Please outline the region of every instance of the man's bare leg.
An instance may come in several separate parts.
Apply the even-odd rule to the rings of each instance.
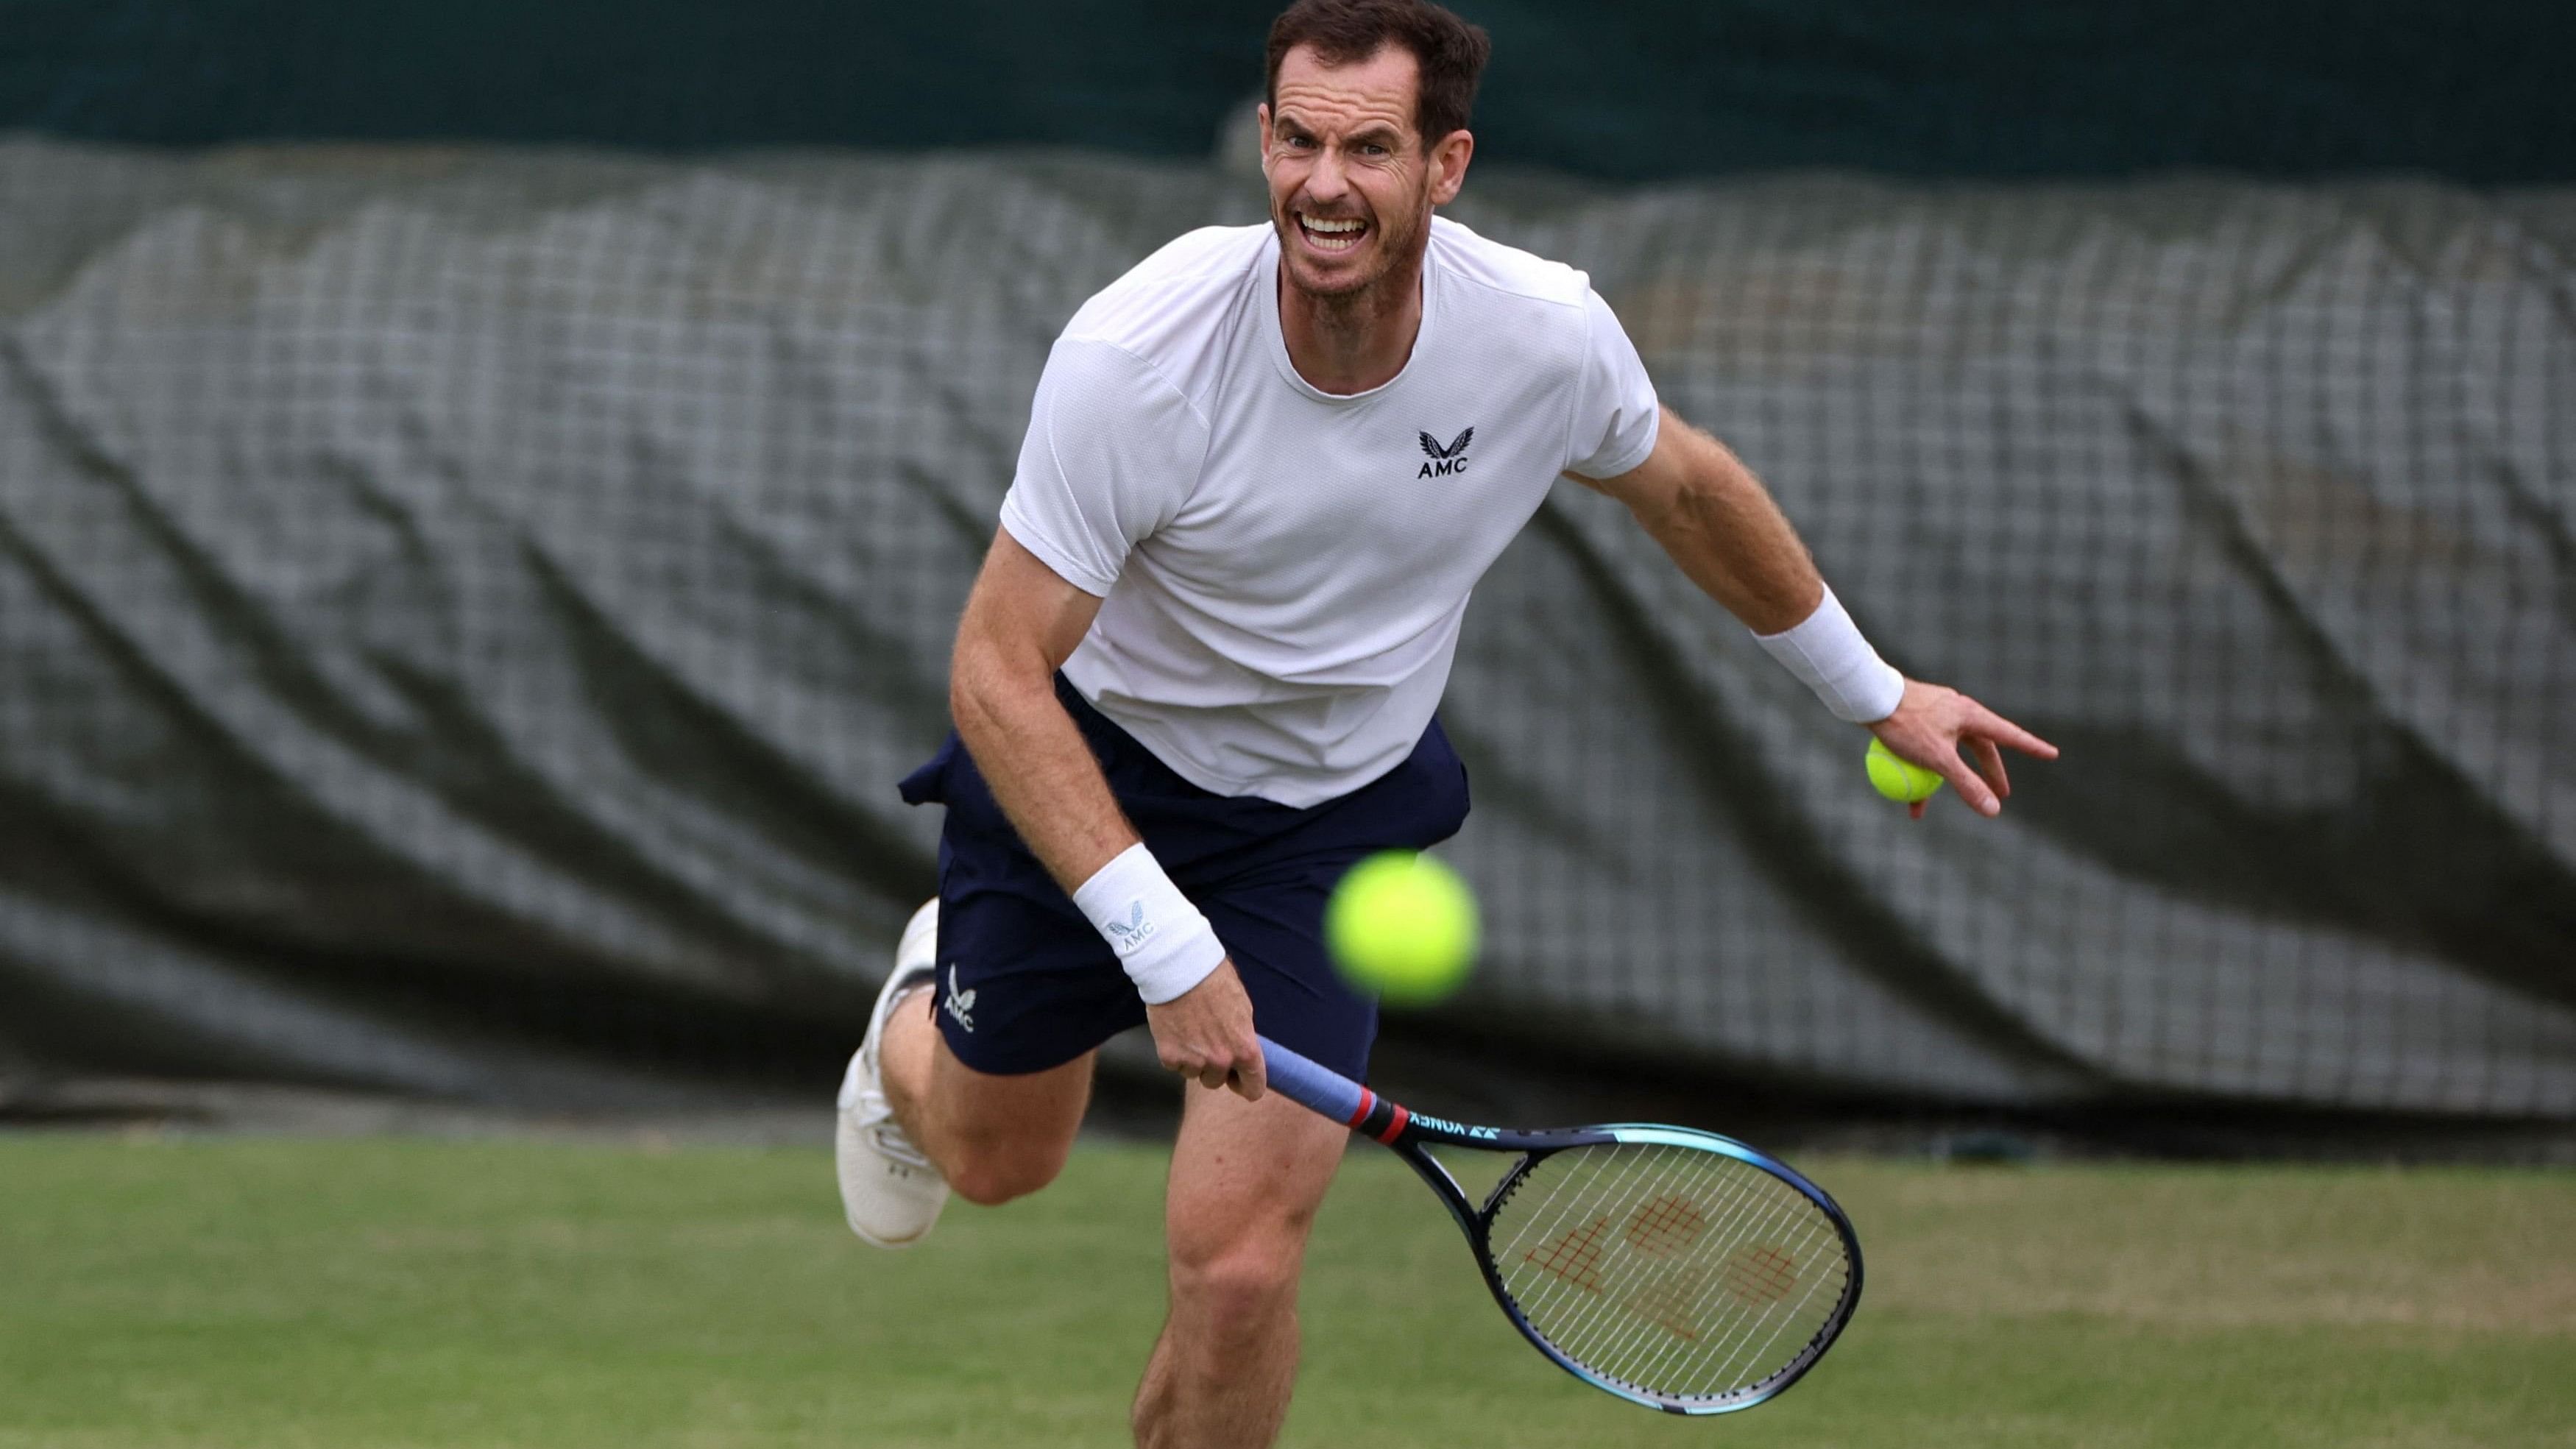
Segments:
[[[973,1202],[991,1206],[1039,1190],[1061,1171],[1087,1105],[1096,1054],[1089,1052],[1056,1068],[1023,1075],[994,1075],[974,1071],[955,1058],[929,1012],[935,992],[926,989],[900,1002],[886,1022],[879,1048],[880,1082],[908,1140],[935,1164],[953,1191]]]
[[[1136,1443],[1144,1449],[1261,1449],[1274,1441],[1285,1415],[1298,1361],[1297,1287],[1309,1229],[1344,1152],[1348,1131],[1273,1093],[1251,1104],[1229,1091],[1192,1085],[1176,1147],[1167,1197],[1170,1297],[1168,1320],[1150,1358],[1132,1413]]]

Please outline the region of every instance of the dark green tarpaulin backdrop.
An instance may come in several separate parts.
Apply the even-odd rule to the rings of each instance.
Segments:
[[[1083,299],[1180,231],[1261,217],[1258,179],[1212,167],[1086,156],[746,156],[684,162],[589,152],[298,147],[188,155],[0,140],[0,1118],[16,1083],[146,1076],[298,1081],[509,1103],[656,1107],[766,1084],[819,1108],[856,1038],[899,924],[932,889],[939,811],[905,808],[893,787],[944,735],[949,642],[1005,490],[1048,345]],[[1564,486],[1478,587],[1441,713],[1474,781],[1475,812],[1448,852],[1484,898],[1487,946],[1466,994],[1390,1039],[1452,1054],[1419,1097],[1500,1121],[1572,1120],[1602,1076],[2116,1120],[2156,1131],[2187,1109],[2400,1114],[2469,1131],[2576,1116],[2576,323],[2576,191],[2189,182],[1994,188],[1799,177],[1629,191],[1493,176],[1472,182],[1457,221],[1586,269],[1634,336],[1662,397],[1762,469],[1864,628],[1910,673],[1963,685],[2067,748],[1989,822],[1945,799],[1910,823],[1863,782],[1860,731],[1835,722],[1606,497]]]
[[[1460,0],[1498,40],[1478,125],[1488,158],[1626,180],[1820,166],[1924,176],[2115,176],[2172,167],[2222,168],[2279,177],[2405,170],[2486,183],[2576,180],[2576,123],[2564,67],[2576,50],[2576,5],[2508,1],[2134,0],[2109,5],[2046,0],[1619,0]],[[576,142],[663,149],[788,145],[879,148],[1012,143],[1074,144],[1180,157],[1205,152],[1221,115],[1258,86],[1262,34],[1277,0],[955,0],[937,5],[736,0],[409,0],[353,5],[301,0],[0,0],[0,126],[92,139],[195,145],[256,138]]]

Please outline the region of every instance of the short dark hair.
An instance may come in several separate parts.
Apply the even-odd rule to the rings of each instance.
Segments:
[[[1297,0],[1272,24],[1267,41],[1265,98],[1275,109],[1277,80],[1284,57],[1297,46],[1311,47],[1326,65],[1338,66],[1364,62],[1389,43],[1403,48],[1416,59],[1419,78],[1414,125],[1427,146],[1468,125],[1480,75],[1491,51],[1488,32],[1429,0]]]

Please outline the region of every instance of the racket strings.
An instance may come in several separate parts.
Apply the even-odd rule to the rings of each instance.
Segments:
[[[1720,1398],[1757,1388],[1802,1361],[1843,1302],[1851,1273],[1842,1238],[1831,1219],[1799,1190],[1759,1168],[1722,1154],[1661,1144],[1601,1144],[1558,1153],[1537,1163],[1498,1208],[1489,1241],[1493,1261],[1513,1301],[1540,1336],[1586,1369],[1650,1392],[1678,1398]]]
[[[1808,1297],[1842,1275],[1808,1271],[1817,1249],[1831,1247],[1831,1261],[1840,1261],[1840,1245],[1827,1224],[1809,1221],[1804,1200],[1760,1191],[1762,1180],[1743,1175],[1721,1210],[1740,1226],[1731,1238],[1714,1240],[1706,1259],[1683,1266],[1672,1277],[1641,1288],[1629,1303],[1640,1319],[1606,1352],[1623,1372],[1672,1392],[1714,1394],[1759,1384],[1797,1360],[1822,1324],[1801,1321],[1800,1287]]]
[[[1569,1333],[1581,1337],[1588,1317],[1593,1328],[1591,1350],[1609,1370],[1643,1385],[1653,1373],[1653,1363],[1637,1362],[1661,1348],[1665,1359],[1682,1346],[1702,1341],[1705,1327],[1697,1307],[1706,1274],[1687,1262],[1665,1277],[1646,1269],[1626,1293],[1595,1291],[1596,1303],[1567,1305],[1575,1310],[1567,1315]],[[1691,1153],[1674,1153],[1662,1173],[1650,1181],[1638,1182],[1636,1170],[1593,1197],[1641,1203],[1629,1216],[1625,1238],[1631,1248],[1656,1249],[1672,1242],[1676,1203],[1689,1201],[1674,1193],[1675,1178],[1694,1165]],[[1721,1196],[1707,1207],[1722,1216],[1745,1211],[1741,1182],[1729,1182]],[[1605,1226],[1620,1215],[1611,1212],[1593,1220]],[[1673,1252],[1646,1251],[1646,1257],[1672,1258]],[[1708,1212],[1695,1210],[1692,1215],[1705,1221]],[[1664,1384],[1676,1377],[1667,1371]]]
[[[1694,1199],[1686,1195],[1696,1154],[1683,1152],[1680,1161],[1626,1163],[1617,1175],[1588,1182],[1562,1181],[1518,1236],[1537,1236],[1544,1245],[1523,1256],[1557,1279],[1523,1308],[1551,1341],[1591,1368],[1656,1391],[1686,1397],[1715,1397],[1759,1384],[1797,1358],[1811,1331],[1767,1361],[1762,1353],[1782,1326],[1797,1323],[1797,1251],[1817,1244],[1785,1241],[1795,1220],[1776,1200],[1758,1217],[1747,1191],[1759,1185],[1739,1175]],[[1712,1311],[1711,1260],[1722,1264],[1715,1287],[1762,1308],[1755,1313]],[[1733,1238],[1708,1236],[1710,1211],[1742,1218]],[[1726,1245],[1744,1238],[1785,1240],[1771,1243]],[[1820,1278],[1803,1296],[1812,1297],[1824,1284]],[[1614,1203],[1626,1212],[1598,1211]],[[1704,1239],[1708,1249],[1686,1253]]]
[[[1710,1275],[1701,1264],[1686,1268],[1675,1280],[1640,1292],[1655,1304],[1648,1318],[1669,1336],[1662,1340],[1640,1322],[1612,1352],[1630,1361],[1624,1369],[1642,1381],[1695,1386],[1675,1392],[1721,1393],[1761,1383],[1798,1359],[1823,1321],[1803,1324],[1798,1313],[1801,1285],[1810,1297],[1829,1279],[1839,1287],[1840,1274],[1810,1274],[1805,1269],[1818,1248],[1830,1247],[1833,1261],[1841,1259],[1839,1239],[1824,1222],[1811,1221],[1802,1195],[1785,1202],[1780,1196],[1747,1190],[1729,1208],[1743,1225],[1729,1245],[1713,1251],[1716,1302],[1752,1310],[1709,1315]]]

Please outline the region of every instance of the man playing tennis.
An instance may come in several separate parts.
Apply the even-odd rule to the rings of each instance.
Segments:
[[[1185,234],[1087,302],[1052,349],[998,531],[958,626],[950,691],[957,734],[902,786],[907,801],[945,803],[939,897],[913,919],[841,1096],[840,1177],[851,1226],[873,1244],[902,1247],[928,1233],[950,1190],[988,1205],[1040,1190],[1062,1167],[1087,1102],[1096,1046],[1120,1029],[1149,1024],[1162,1063],[1207,1088],[1188,1093],[1167,1192],[1170,1310],[1133,1408],[1139,1445],[1238,1449],[1273,1441],[1298,1362],[1295,1296],[1308,1227],[1343,1154],[1345,1130],[1265,1091],[1256,1030],[1352,1078],[1364,1077],[1377,1011],[1330,970],[1320,940],[1325,897],[1345,867],[1376,849],[1426,847],[1455,833],[1468,810],[1465,775],[1435,719],[1470,589],[1563,474],[1622,501],[1694,582],[1744,622],[1837,713],[1941,774],[1986,815],[2009,789],[1997,745],[2053,757],[2053,748],[1959,694],[1901,678],[1859,635],[1760,484],[1721,444],[1661,409],[1636,351],[1584,276],[1433,217],[1459,193],[1475,144],[1465,125],[1488,46],[1484,33],[1425,0],[1298,0],[1271,28],[1262,130],[1271,224]]]

